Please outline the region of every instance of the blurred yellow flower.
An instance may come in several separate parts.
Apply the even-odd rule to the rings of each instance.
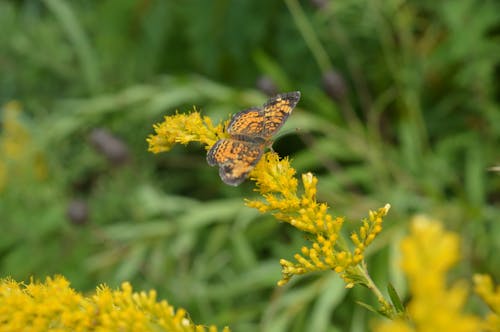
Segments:
[[[20,103],[16,101],[11,101],[3,106],[3,113],[2,122],[3,124],[2,139],[0,148],[5,155],[12,159],[18,159],[22,156],[26,146],[29,144],[31,139],[30,134],[26,127],[21,123],[20,118],[22,108]]]
[[[43,155],[34,143],[34,139],[27,125],[21,120],[22,112],[22,107],[20,103],[16,101],[11,101],[2,106],[2,128],[0,136],[0,192],[5,187],[10,179],[18,178],[27,179],[44,180],[48,174],[47,166]]]
[[[491,311],[486,317],[483,323],[483,330],[489,332],[500,331],[500,286],[494,286],[491,276],[487,275],[480,274],[476,274],[474,277],[475,291],[483,300],[487,304]]]
[[[467,298],[467,285],[463,282],[457,282],[450,287],[447,286],[446,273],[459,260],[459,238],[456,234],[444,231],[440,222],[422,217],[416,217],[411,223],[411,234],[404,239],[401,244],[402,256],[402,268],[408,280],[411,299],[407,307],[408,322],[400,318],[390,322],[379,323],[375,330],[379,332],[398,331],[416,331],[420,332],[449,331],[464,332],[469,331],[474,332],[481,331],[481,324],[479,318],[469,314],[464,313],[463,309]]]
[[[27,285],[8,279],[0,280],[0,331],[8,331],[100,331],[139,331],[200,332],[204,331],[215,332],[219,330],[214,326],[207,327],[193,324],[183,309],[176,310],[165,301],[157,301],[155,291],[134,293],[129,283],[123,283],[121,289],[114,291],[105,286],[99,287],[94,295],[87,298],[70,288],[67,280],[60,276],[52,278],[47,278],[45,283],[31,282]],[[221,331],[230,331],[227,327]]]

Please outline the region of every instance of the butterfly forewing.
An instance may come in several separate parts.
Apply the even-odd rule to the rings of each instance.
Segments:
[[[251,137],[258,136],[260,137],[264,130],[264,112],[262,108],[254,107],[255,108],[250,108],[240,112],[234,115],[231,121],[228,126],[227,131],[230,135],[244,136]]]
[[[263,105],[264,117],[264,125],[263,136],[267,139],[273,136],[280,129],[287,119],[300,99],[300,92],[297,91],[278,95],[271,99]]]

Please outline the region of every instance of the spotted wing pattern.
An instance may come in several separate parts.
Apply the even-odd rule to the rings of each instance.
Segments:
[[[268,139],[277,133],[277,132],[285,122],[298,102],[300,98],[300,92],[297,91],[279,95],[275,96],[277,97],[272,98],[265,103],[263,107],[264,119],[264,124],[263,137]]]
[[[220,178],[227,184],[236,186],[243,182],[249,173],[261,158],[264,149],[262,145],[251,142],[231,139],[221,139],[210,149],[207,155],[207,161],[210,166],[218,165]]]
[[[265,129],[264,112],[262,108],[255,107],[240,112],[234,115],[229,124],[227,128],[227,132],[232,136],[236,136],[239,137],[244,136],[250,138],[257,137],[261,137]]]
[[[207,161],[210,166],[218,166],[221,179],[227,184],[236,186],[243,182],[248,174],[255,166],[260,159],[269,140],[282,126],[300,99],[300,92],[297,91],[278,95],[270,99],[260,108],[255,107],[240,112],[234,115],[226,130],[231,137],[219,140],[212,146],[207,155]]]
[[[270,99],[260,108],[255,107],[240,112],[234,115],[229,125],[227,130],[229,134],[241,136],[241,134],[250,138],[259,137],[267,140],[273,136],[281,127],[291,113],[293,109],[300,99],[300,92],[297,91],[288,93],[280,94]]]

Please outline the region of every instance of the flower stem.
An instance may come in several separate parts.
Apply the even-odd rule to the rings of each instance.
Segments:
[[[361,274],[364,278],[366,282],[365,286],[373,292],[377,298],[378,301],[381,306],[381,311],[388,317],[392,319],[396,318],[397,314],[396,311],[390,301],[386,300],[384,296],[380,290],[371,278],[367,269],[366,262],[363,260],[359,266],[359,270]]]

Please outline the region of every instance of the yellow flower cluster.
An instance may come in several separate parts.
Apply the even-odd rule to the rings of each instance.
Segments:
[[[341,217],[334,218],[327,212],[328,208],[327,204],[317,202],[316,197],[318,180],[310,172],[302,175],[303,194],[298,193],[298,182],[295,176],[295,171],[291,166],[287,158],[280,160],[276,153],[270,151],[249,175],[256,183],[256,190],[262,194],[264,200],[247,200],[246,205],[257,209],[262,213],[272,213],[274,217],[314,236],[312,247],[302,247],[301,254],[294,254],[296,263],[283,259],[279,262],[282,266],[282,278],[277,284],[285,285],[293,276],[315,271],[332,270],[340,274],[350,288],[359,280],[365,283],[364,274],[357,266],[363,261],[365,249],[382,229],[382,219],[387,213],[391,206],[387,205],[376,212],[370,212],[369,220],[364,220],[359,232],[351,234],[351,239],[354,245],[352,252],[339,235],[345,219]]]
[[[218,331],[215,326],[206,327],[192,323],[183,309],[176,310],[165,301],[157,301],[155,291],[136,293],[132,292],[132,287],[127,283],[122,284],[121,290],[114,291],[105,286],[101,286],[93,296],[85,297],[69,287],[69,282],[62,277],[58,276],[47,279],[45,283],[32,282],[26,286],[9,279],[0,280],[0,331],[55,331],[59,332],[70,331],[130,331],[213,332]],[[221,331],[230,331],[227,327]]]
[[[488,305],[492,312],[487,315],[485,320],[483,323],[483,330],[487,332],[496,332],[500,331],[500,286],[494,286],[492,278],[488,275],[478,274],[474,276],[475,292],[482,298],[484,302]]]
[[[2,122],[3,124],[3,132],[2,134],[3,138],[1,146],[2,151],[13,159],[17,159],[21,157],[26,146],[31,140],[30,134],[26,127],[21,123],[20,118],[22,110],[20,102],[12,101],[4,105],[3,110]]]
[[[3,105],[1,121],[2,125],[0,137],[0,192],[6,186],[11,179],[27,179],[44,180],[47,176],[48,171],[45,161],[41,152],[36,149],[30,130],[21,120],[22,110],[21,104],[15,100]]]
[[[373,241],[376,237],[382,230],[382,226],[383,218],[388,212],[390,208],[390,204],[386,204],[383,208],[380,208],[377,212],[369,211],[369,218],[362,221],[362,225],[359,230],[359,233],[355,233],[351,234],[351,239],[355,247],[353,258],[354,263],[356,264],[362,261],[364,257],[364,253],[366,249]]]
[[[413,221],[411,227],[411,234],[403,240],[401,245],[402,253],[402,268],[408,279],[409,287],[412,297],[407,307],[408,321],[398,318],[391,322],[382,323],[378,325],[376,331],[380,332],[407,331],[437,331],[474,332],[481,331],[481,324],[480,319],[472,315],[466,314],[463,310],[467,297],[467,288],[464,282],[458,282],[450,287],[447,286],[446,273],[459,259],[459,237],[455,234],[443,230],[442,226],[439,222],[422,217],[416,217]]]
[[[182,144],[186,145],[190,142],[200,142],[208,147],[207,149],[213,145],[217,140],[225,135],[223,129],[226,124],[221,124],[214,126],[210,118],[205,116],[203,118],[199,112],[194,112],[187,114],[176,114],[172,116],[165,116],[164,122],[154,125],[155,135],[150,135],[147,140],[149,147],[149,151],[154,153],[167,152],[176,144]]]
[[[295,175],[295,171],[287,158],[281,159],[275,152],[267,152],[248,176],[256,183],[256,190],[263,196],[264,200],[247,200],[246,205],[257,209],[262,213],[272,213],[277,219],[288,223],[302,231],[312,234],[313,238],[313,243],[311,247],[302,247],[301,253],[294,256],[296,263],[281,259],[282,277],[278,284],[285,285],[293,276],[319,270],[335,270],[346,282],[348,287],[352,287],[356,283],[362,283],[373,289],[374,285],[367,274],[366,268],[362,264],[366,247],[370,244],[382,229],[382,220],[390,208],[389,204],[375,212],[370,212],[369,218],[364,220],[359,232],[351,234],[352,245],[350,248],[340,234],[344,221],[342,217],[332,217],[328,212],[328,204],[317,202],[316,197],[318,179],[309,172],[301,176],[303,191],[299,194],[299,182]],[[224,136],[224,130],[228,122],[214,126],[208,117],[202,117],[197,111],[189,114],[179,114],[165,117],[164,122],[154,126],[156,134],[150,136],[147,140],[149,144],[149,151],[156,153],[170,150],[175,143],[186,144],[192,141],[198,141],[210,148],[216,141]],[[378,297],[382,298],[380,291]]]

